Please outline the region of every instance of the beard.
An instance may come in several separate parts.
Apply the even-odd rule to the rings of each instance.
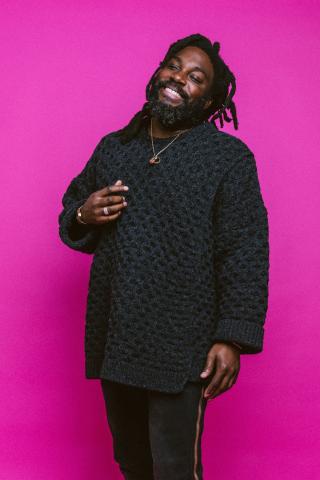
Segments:
[[[150,115],[157,117],[160,123],[166,128],[174,130],[197,125],[206,119],[205,110],[205,103],[210,98],[208,95],[204,95],[190,102],[188,98],[182,98],[182,102],[176,106],[165,103],[159,100],[159,90],[171,82],[158,81],[151,86],[149,97]],[[180,87],[178,91],[180,92]]]

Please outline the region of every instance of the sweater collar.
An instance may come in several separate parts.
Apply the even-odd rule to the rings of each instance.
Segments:
[[[193,127],[189,130],[181,134],[181,138],[186,138],[190,139],[190,137],[194,138],[195,134],[197,136],[203,132],[209,130],[216,131],[218,130],[215,125],[208,122],[203,122]],[[151,136],[148,131],[148,127],[146,123],[142,127],[139,136],[146,141],[151,142]],[[164,144],[173,139],[176,135],[176,134],[169,137],[163,138],[157,137],[153,137],[153,142],[159,144],[164,143]]]

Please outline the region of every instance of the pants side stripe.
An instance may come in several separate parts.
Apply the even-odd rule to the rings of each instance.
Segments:
[[[204,389],[206,387],[202,386],[201,394],[198,406],[198,411],[196,427],[196,433],[194,447],[194,478],[195,480],[199,480],[199,478],[196,469],[197,471],[198,461],[198,447],[200,428],[200,423],[202,412],[202,404]]]

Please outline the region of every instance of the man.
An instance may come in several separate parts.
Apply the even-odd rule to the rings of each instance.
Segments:
[[[59,217],[61,239],[71,248],[94,255],[91,268],[86,319],[85,351],[86,355],[86,378],[100,378],[108,421],[113,438],[114,456],[125,478],[131,480],[146,479],[171,480],[202,479],[201,440],[206,402],[234,386],[240,367],[240,354],[261,353],[268,295],[269,250],[267,212],[261,194],[254,155],[240,139],[217,129],[214,119],[232,121],[236,130],[238,125],[235,105],[232,99],[235,92],[235,77],[219,55],[219,45],[197,33],[173,43],[146,87],[147,101],[126,127],[103,137],[81,173],[72,180],[62,200],[63,209]],[[229,108],[232,119],[225,113]]]

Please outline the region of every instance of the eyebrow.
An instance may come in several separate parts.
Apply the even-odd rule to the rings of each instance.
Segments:
[[[194,70],[201,71],[205,76],[207,79],[208,81],[209,79],[209,78],[206,72],[201,68],[197,66],[192,69]],[[174,56],[170,57],[170,60],[169,61],[173,59],[175,59],[181,64],[182,62],[181,57],[177,55],[173,55]]]

